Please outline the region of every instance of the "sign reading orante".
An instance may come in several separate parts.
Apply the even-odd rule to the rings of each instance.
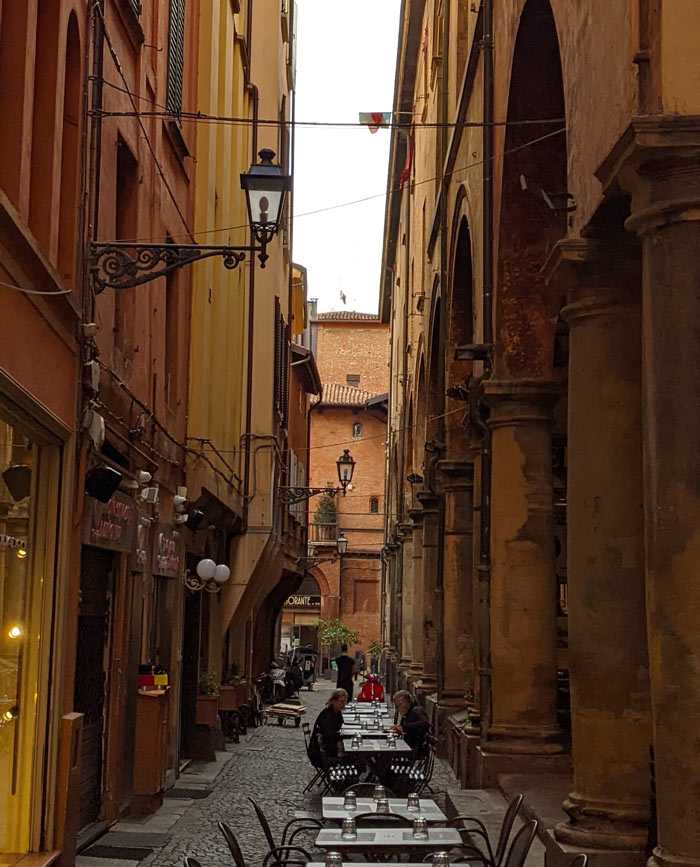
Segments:
[[[285,601],[285,607],[321,607],[321,595],[292,595]]]

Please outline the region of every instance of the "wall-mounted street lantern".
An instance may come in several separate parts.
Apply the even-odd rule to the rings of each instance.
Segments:
[[[297,561],[298,565],[303,569],[308,569],[323,563],[331,563],[335,562],[343,555],[347,552],[348,540],[346,536],[341,532],[336,541],[336,554],[330,557],[300,557]]]
[[[106,288],[127,289],[149,282],[196,261],[216,256],[222,257],[224,266],[232,271],[246,259],[246,253],[257,253],[263,269],[268,258],[266,247],[278,232],[286,194],[291,189],[291,177],[283,174],[280,166],[273,164],[274,150],[264,149],[259,152],[261,162],[252,164],[248,172],[241,174],[241,185],[246,195],[251,232],[258,246],[204,245],[167,243],[157,244],[143,244],[124,241],[96,241],[91,244],[89,263],[95,294],[99,294]]]
[[[194,591],[205,590],[210,593],[216,593],[220,591],[224,583],[226,583],[230,577],[230,570],[228,566],[224,564],[217,564],[212,560],[208,558],[204,558],[197,563],[196,570],[196,574],[192,574],[188,571],[184,573],[183,582],[187,589]]]
[[[281,502],[286,505],[290,505],[301,502],[319,494],[327,494],[332,497],[341,491],[344,497],[347,489],[352,479],[356,463],[349,453],[349,449],[345,449],[342,455],[336,462],[340,487],[334,487],[279,486],[277,490]]]

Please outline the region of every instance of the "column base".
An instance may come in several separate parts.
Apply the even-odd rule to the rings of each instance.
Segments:
[[[647,861],[647,867],[700,867],[700,859],[693,858],[688,856],[679,855],[675,855],[671,853],[663,847],[656,847],[651,858]]]
[[[490,744],[480,744],[475,751],[475,788],[495,788],[499,786],[499,775],[528,774],[562,774],[571,773],[571,758],[569,754],[503,753],[490,751]]]
[[[563,808],[570,817],[569,821],[560,823],[554,829],[555,838],[563,843],[585,848],[602,849],[611,849],[625,851],[644,851],[648,841],[649,805],[627,805],[620,802],[597,801],[579,796],[572,792],[563,803]]]
[[[643,867],[646,863],[646,856],[643,849],[637,851],[614,849],[590,848],[584,845],[578,846],[563,843],[557,839],[555,833],[552,829],[548,829],[545,834],[544,841],[546,849],[545,860],[545,867],[568,867],[574,857],[579,854],[587,854],[587,867]]]
[[[561,743],[562,733],[558,726],[545,727],[541,726],[526,726],[492,725],[489,730],[487,743],[483,745],[486,752],[497,754],[528,755],[557,755],[564,753],[564,747]]]

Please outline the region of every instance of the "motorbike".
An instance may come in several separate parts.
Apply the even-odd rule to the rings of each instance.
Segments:
[[[286,691],[286,678],[285,671],[276,662],[270,666],[268,671],[263,673],[256,678],[255,684],[259,691],[263,703],[268,704],[275,704],[284,700]]]

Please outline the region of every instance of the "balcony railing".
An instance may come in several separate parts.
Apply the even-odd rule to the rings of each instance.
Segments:
[[[337,522],[329,523],[320,523],[310,522],[308,529],[308,540],[309,544],[322,544],[335,545],[338,537],[338,527]]]

